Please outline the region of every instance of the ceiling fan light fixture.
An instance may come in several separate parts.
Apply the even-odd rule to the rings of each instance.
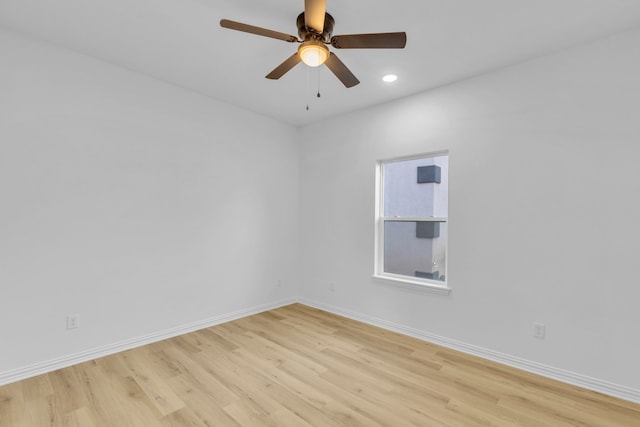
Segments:
[[[328,59],[329,55],[329,51],[327,47],[322,42],[314,40],[304,41],[299,47],[298,52],[301,60],[307,65],[311,67],[316,67],[321,65]]]

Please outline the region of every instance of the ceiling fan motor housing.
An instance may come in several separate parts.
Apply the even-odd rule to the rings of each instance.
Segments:
[[[325,19],[323,31],[321,34],[314,30],[306,27],[305,22],[305,14],[303,11],[297,18],[297,22],[298,34],[301,40],[305,41],[310,40],[318,40],[324,43],[330,43],[333,30],[335,22],[333,17],[329,14],[325,12]]]

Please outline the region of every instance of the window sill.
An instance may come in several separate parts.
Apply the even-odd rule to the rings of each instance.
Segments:
[[[383,284],[405,288],[421,292],[433,293],[443,295],[450,295],[451,289],[445,284],[440,285],[433,282],[418,280],[413,280],[405,276],[384,274],[386,275],[373,275],[372,277],[375,281]]]

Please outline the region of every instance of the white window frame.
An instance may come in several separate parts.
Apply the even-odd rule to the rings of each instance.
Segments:
[[[375,229],[375,259],[373,279],[378,282],[385,284],[407,288],[420,291],[446,295],[450,293],[448,269],[449,265],[449,257],[448,226],[446,235],[445,250],[446,263],[445,270],[446,282],[384,272],[384,236],[385,222],[389,221],[426,222],[445,222],[449,224],[448,218],[434,217],[384,217],[384,165],[390,163],[421,159],[446,155],[450,156],[448,151],[439,151],[415,155],[378,160],[376,164],[376,178]]]

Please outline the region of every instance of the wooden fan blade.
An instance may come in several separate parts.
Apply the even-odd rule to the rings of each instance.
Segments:
[[[326,0],[305,0],[305,23],[306,27],[315,30],[318,34],[322,34],[324,28],[326,8]]]
[[[365,34],[339,35],[332,37],[331,42],[332,46],[339,49],[364,48],[404,48],[406,45],[406,32],[395,32],[393,33],[379,33]]]
[[[220,22],[221,27],[244,32],[281,40],[289,42],[299,42],[298,38],[292,35],[287,34],[267,29],[238,22],[225,19],[222,19]]]
[[[282,63],[278,66],[265,77],[271,79],[277,80],[290,70],[301,61],[301,60],[297,52],[296,52]]]
[[[329,58],[326,60],[325,64],[344,85],[348,88],[352,87],[360,83],[359,81],[340,59],[331,51]]]

